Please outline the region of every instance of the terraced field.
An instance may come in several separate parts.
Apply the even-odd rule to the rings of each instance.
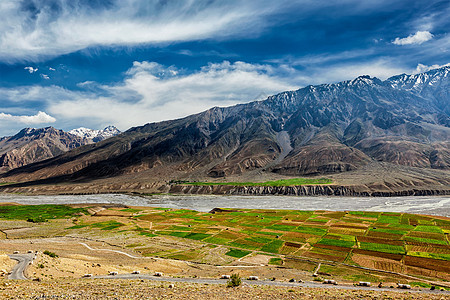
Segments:
[[[179,247],[160,249],[153,247],[138,246],[133,248],[144,255],[193,260],[203,262],[206,255],[217,248],[225,249],[225,256],[235,259],[259,254],[274,255],[281,259],[280,264],[297,257],[323,260],[383,269],[389,271],[394,269],[403,273],[429,276],[448,280],[450,272],[450,248],[449,243],[450,219],[442,217],[395,213],[361,212],[298,211],[288,210],[244,210],[219,209],[210,214],[185,209],[175,210],[160,208],[146,208],[129,217],[133,224],[112,224],[101,229],[125,230],[137,232],[141,235],[157,239],[161,237],[170,237],[177,241],[195,241],[196,252],[190,246],[183,250]],[[90,228],[99,227],[96,223],[87,224]],[[373,263],[381,258],[384,263]],[[202,250],[202,245],[209,251]]]
[[[96,211],[94,215],[87,214],[85,209],[77,208],[68,208],[66,213],[48,214],[49,207],[45,205],[45,214],[35,214],[42,209],[38,206],[33,206],[34,217],[57,218],[72,217],[70,226],[65,226],[58,234],[89,236],[116,242],[119,236],[127,248],[143,255],[220,265],[233,264],[257,256],[270,257],[265,264],[295,266],[295,260],[322,262],[337,266],[344,265],[353,265],[406,274],[450,281],[450,247],[449,243],[450,219],[444,217],[417,215],[402,213],[310,211],[278,210],[215,209],[211,213],[206,213],[183,209],[179,210],[160,208],[108,208]],[[4,205],[1,210],[3,218],[12,219]],[[26,206],[21,206],[22,215],[26,215]],[[311,271],[311,266],[300,266]],[[86,212],[82,217],[79,212]]]

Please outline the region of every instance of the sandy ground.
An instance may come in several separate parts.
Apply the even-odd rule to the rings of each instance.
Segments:
[[[0,276],[6,276],[6,275],[13,267],[16,263],[16,262],[10,259],[4,252],[0,251]]]
[[[223,274],[239,273],[243,277],[258,275],[261,279],[274,277],[285,282],[292,278],[307,280],[311,280],[311,273],[301,270],[281,268],[274,266],[261,266],[261,264],[267,263],[270,257],[262,255],[251,257],[235,262],[232,266],[222,267],[209,264],[194,263],[178,260],[145,257],[141,257],[129,250],[111,246],[101,242],[90,241],[61,237],[59,238],[27,239],[9,240],[0,240],[0,250],[4,253],[11,253],[16,250],[22,253],[29,251],[38,251],[37,258],[27,270],[27,276],[31,278],[39,278],[45,281],[60,278],[81,278],[84,274],[101,275],[106,275],[110,272],[117,272],[121,274],[128,274],[134,271],[139,271],[143,274],[153,274],[157,272],[161,272],[169,276],[218,278]],[[59,257],[53,258],[42,253],[46,250],[56,253]],[[97,250],[90,250],[81,243],[87,244],[92,249],[106,249],[109,251]],[[9,266],[9,270],[14,264],[13,261]],[[120,252],[130,254],[128,256]],[[8,269],[6,263],[4,268]]]
[[[217,285],[182,283],[177,283],[172,286],[168,283],[154,282],[146,280],[122,280],[118,279],[110,280],[74,279],[76,280],[64,280],[37,282],[23,281],[10,281],[0,280],[0,299],[7,299],[272,299],[392,299],[422,299],[439,300],[450,299],[449,294],[426,294],[392,291],[380,291],[346,290],[315,288],[291,287],[251,286],[245,284],[236,288],[228,288],[223,285]]]

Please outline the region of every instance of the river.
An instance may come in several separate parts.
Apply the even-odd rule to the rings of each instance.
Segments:
[[[370,211],[403,212],[436,215],[450,217],[450,196],[437,196],[387,197],[327,197],[323,196],[309,197],[279,196],[227,196],[205,195],[157,195],[144,197],[119,194],[72,195],[44,195],[32,196],[4,194],[0,196],[0,202],[13,202],[21,204],[64,204],[97,203],[123,204],[130,206],[144,206],[174,208],[183,208],[206,212],[216,207],[227,208],[270,209],[315,210],[344,211],[348,210],[359,211]]]

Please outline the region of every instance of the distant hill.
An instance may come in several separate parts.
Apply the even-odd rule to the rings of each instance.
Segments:
[[[14,136],[0,138],[0,171],[6,171],[27,165],[31,163],[38,162],[61,154],[77,147],[106,139],[120,133],[114,126],[110,126],[102,130],[92,130],[84,128],[85,136],[80,129],[67,132],[50,127],[37,129],[33,128],[26,128],[22,130]]]
[[[30,181],[50,178],[55,181],[71,181],[113,178],[128,175],[131,181],[178,179],[214,179],[243,178],[254,180],[269,176],[319,176],[333,174],[352,174],[363,169],[370,183],[370,174],[381,173],[380,163],[389,171],[371,183],[375,188],[378,184],[388,189],[398,189],[430,185],[450,185],[450,151],[450,67],[445,67],[420,74],[395,76],[384,81],[366,76],[333,84],[310,86],[294,91],[288,91],[269,97],[265,100],[223,108],[215,107],[204,112],[181,119],[149,124],[128,130],[120,135],[98,143],[77,148],[50,160],[14,170],[2,176],[5,181]],[[394,174],[392,170],[398,170],[398,175]],[[134,177],[129,174],[141,174]]]

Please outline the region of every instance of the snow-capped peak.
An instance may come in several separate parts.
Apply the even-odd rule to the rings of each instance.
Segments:
[[[449,76],[450,72],[450,66],[446,66],[441,68],[435,69],[422,73],[410,75],[403,74],[391,77],[386,81],[394,88],[403,89],[409,91],[420,93],[426,88],[433,86],[437,84]]]
[[[105,136],[111,137],[117,135],[121,133],[115,126],[110,125],[106,127],[100,132]]]
[[[373,78],[368,75],[362,75],[352,80],[348,81],[348,85],[351,86],[362,86],[367,85],[372,86],[376,83],[379,83],[380,81],[380,80],[374,77]]]
[[[112,137],[121,133],[115,126],[107,126],[105,129],[101,130],[95,130],[83,127],[82,127],[75,129],[69,131],[70,134],[76,135],[83,138],[90,139],[96,142]]]
[[[68,133],[84,138],[92,138],[98,135],[99,130],[93,130],[88,128],[82,127],[68,131]]]

